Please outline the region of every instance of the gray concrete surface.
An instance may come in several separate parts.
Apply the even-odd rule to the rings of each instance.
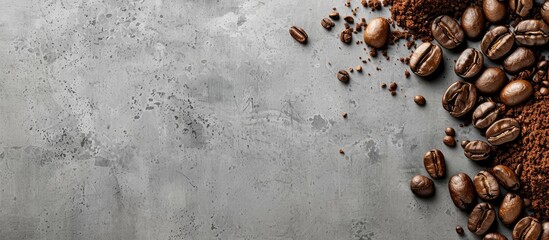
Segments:
[[[410,53],[402,44],[389,48],[390,62],[380,57],[365,65],[364,74],[353,73],[351,85],[342,85],[334,78],[337,70],[360,64],[359,56],[366,57],[363,46],[343,46],[337,39],[342,20],[331,33],[321,28],[319,21],[336,5],[343,15],[351,12],[341,1],[293,0],[263,1],[229,0],[0,0],[0,167],[0,239],[421,239],[476,239],[469,233],[461,238],[453,231],[457,224],[466,225],[466,215],[453,206],[447,192],[447,178],[436,182],[437,194],[433,199],[424,200],[414,197],[409,190],[408,181],[414,174],[426,174],[422,166],[422,153],[432,148],[441,148],[446,155],[450,175],[462,170],[474,175],[481,167],[465,159],[460,148],[448,149],[441,142],[444,127],[456,126],[458,139],[476,138],[479,134],[470,128],[463,128],[442,109],[439,100],[445,88],[457,78],[449,70],[437,79],[404,78],[405,66],[397,60]],[[288,36],[288,28],[295,23],[309,31],[310,43],[303,47]],[[398,95],[393,97],[379,85],[394,81],[399,84]],[[360,7],[359,17],[387,16],[387,10],[373,13]],[[412,96],[423,94],[429,103],[423,108],[414,105]],[[456,54],[445,51],[447,69],[452,67]],[[347,120],[342,119],[341,112],[350,112]],[[339,154],[340,147],[346,151],[345,157]]]

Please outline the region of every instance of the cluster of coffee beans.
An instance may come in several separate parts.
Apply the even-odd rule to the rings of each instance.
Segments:
[[[497,146],[513,141],[520,135],[521,127],[517,120],[510,118],[500,118],[502,108],[518,106],[530,100],[537,90],[542,97],[549,94],[548,69],[549,63],[536,54],[538,49],[549,43],[549,27],[545,21],[549,21],[549,0],[545,3],[540,13],[544,20],[530,19],[522,20],[513,28],[503,25],[502,21],[506,18],[507,9],[511,10],[514,15],[522,17],[530,16],[534,5],[534,0],[484,0],[482,8],[473,5],[464,11],[460,22],[450,16],[445,15],[436,17],[431,24],[431,32],[438,45],[428,42],[421,44],[410,56],[410,68],[417,76],[426,77],[433,75],[443,60],[443,53],[441,47],[448,49],[456,49],[464,43],[466,38],[473,40],[481,38],[480,50],[472,48],[464,49],[454,66],[454,73],[463,79],[455,82],[448,87],[442,98],[442,106],[452,116],[472,123],[474,127],[485,133],[486,140],[463,141],[464,156],[473,161],[484,161],[489,160]],[[549,222],[542,223],[530,216],[525,216],[526,201],[516,193],[520,186],[519,176],[513,170],[503,165],[499,165],[489,169],[481,171],[472,179],[465,173],[459,173],[450,177],[448,185],[451,198],[456,207],[469,213],[467,228],[472,232],[487,239],[508,239],[499,233],[489,233],[497,217],[506,226],[513,227],[512,238],[522,240],[549,239]],[[424,168],[432,179],[442,179],[446,174],[444,154],[436,148],[424,154]],[[411,191],[421,197],[430,197],[435,191],[433,181],[425,176],[418,175],[413,177],[410,183]],[[448,130],[443,142],[451,147],[455,132]],[[485,57],[502,67],[485,67]],[[485,29],[487,21],[494,25],[491,29]],[[500,192],[500,185],[505,189],[507,193]],[[510,82],[507,74],[514,76]],[[499,202],[499,209],[493,206]],[[484,201],[479,203],[477,197]]]

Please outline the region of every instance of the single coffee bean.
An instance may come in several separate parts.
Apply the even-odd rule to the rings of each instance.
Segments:
[[[472,232],[479,236],[487,232],[493,224],[496,217],[496,213],[492,205],[486,202],[482,202],[475,206],[470,215],[468,221],[468,229]]]
[[[499,114],[499,110],[496,103],[492,102],[486,102],[481,104],[474,110],[472,118],[472,122],[474,126],[475,127],[479,129],[483,129],[488,127],[497,120]]]
[[[541,15],[546,24],[549,24],[549,1],[546,1],[543,5],[540,11],[541,13]]]
[[[537,219],[528,216],[521,219],[515,226],[512,232],[512,234],[513,240],[537,240],[538,238],[541,234],[541,225]]]
[[[473,180],[476,192],[479,197],[484,200],[491,200],[496,199],[499,195],[500,194],[499,185],[495,177],[490,173],[486,171],[480,171],[474,178]]]
[[[486,137],[489,143],[496,145],[501,145],[505,143],[510,142],[516,139],[520,134],[520,126],[518,122],[514,119],[510,118],[505,118],[499,120],[495,122],[487,129],[486,133]]]
[[[526,17],[529,13],[531,9],[532,9],[534,4],[534,0],[509,0],[509,6],[511,10],[512,11],[516,14],[522,17]]]
[[[474,83],[476,88],[481,94],[490,95],[498,93],[505,85],[508,81],[508,78],[505,72],[501,68],[495,67],[489,67],[484,70]]]
[[[478,140],[474,141],[471,141],[465,146],[464,151],[464,155],[471,160],[476,161],[480,161],[487,160],[491,155],[492,150],[490,145],[488,143]]]
[[[483,0],[483,6],[482,4],[484,14],[487,20],[492,23],[497,23],[503,20],[507,14],[507,7],[505,3],[497,0]]]
[[[321,21],[321,25],[326,29],[329,30],[336,25],[334,23],[330,18],[325,18]]]
[[[449,127],[445,129],[445,134],[448,136],[450,136],[454,137],[455,135],[456,134],[454,129],[450,127]]]
[[[304,44],[307,42],[308,36],[306,32],[301,28],[296,26],[292,26],[289,30],[290,35],[297,41],[300,43]]]
[[[432,180],[424,176],[420,175],[416,175],[411,179],[410,186],[411,191],[416,195],[420,197],[428,197],[432,195],[433,195],[435,189],[434,184]]]
[[[515,191],[519,189],[520,185],[520,182],[518,177],[515,172],[508,167],[504,165],[497,165],[492,168],[492,172],[495,177],[496,177],[503,187],[509,190]]]
[[[455,206],[463,210],[470,210],[476,203],[476,199],[474,187],[473,183],[471,179],[467,174],[463,173],[459,173],[451,177],[448,185],[451,198]]]
[[[334,11],[330,13],[329,16],[331,19],[338,20],[340,17],[339,13],[336,11]]]
[[[482,240],[509,240],[505,236],[499,233],[488,233],[487,236],[486,234]]]
[[[533,87],[531,83],[525,80],[515,80],[507,84],[502,90],[500,94],[500,100],[506,105],[511,107],[520,105],[528,100],[533,95],[534,91]]]
[[[464,147],[471,141],[465,140],[463,140],[463,142],[462,140],[460,144],[462,148],[466,148]]]
[[[450,136],[445,136],[443,139],[443,143],[447,146],[452,148],[456,146],[456,141],[454,137]]]
[[[504,225],[510,225],[514,223],[518,220],[521,215],[523,211],[523,202],[522,198],[518,195],[514,193],[508,192],[504,197],[500,205],[498,212],[498,216]]]
[[[519,47],[505,59],[503,63],[503,67],[508,73],[515,74],[521,71],[531,67],[535,65],[536,61],[536,55],[534,51],[528,48]]]
[[[485,21],[484,14],[481,8],[477,6],[468,6],[463,13],[461,19],[461,25],[464,31],[465,35],[471,39],[476,39],[481,36],[484,30],[485,25]]]
[[[461,81],[457,81],[450,86],[446,91],[442,98],[442,104],[445,110],[446,110],[454,117],[461,117],[468,113],[474,107],[478,97],[476,88],[473,84]]]
[[[454,67],[454,70],[457,75],[463,78],[468,79],[473,77],[477,75],[482,69],[484,65],[484,57],[480,52],[473,48],[469,48],[462,52],[462,53],[458,59]]]
[[[413,72],[419,76],[425,77],[430,75],[436,71],[440,64],[442,60],[443,55],[442,51],[440,47],[429,42],[426,42],[417,47],[410,58],[410,68]]]
[[[464,234],[464,230],[461,226],[457,225],[456,228],[456,233],[460,235],[463,235]]]
[[[387,20],[383,18],[373,18],[367,26],[364,32],[364,42],[371,47],[379,49],[384,47],[388,42],[389,37],[390,33],[390,28],[389,24]]]
[[[354,18],[351,16],[347,16],[343,18],[347,23],[352,24],[354,23]]]
[[[424,106],[426,104],[426,100],[423,96],[419,95],[417,95],[414,97],[414,101],[417,105],[422,106]]]
[[[340,41],[344,43],[349,44],[352,42],[352,38],[353,30],[352,28],[345,28],[340,34]]]
[[[541,87],[539,91],[541,96],[548,96],[549,94],[549,88],[545,87]]]
[[[542,231],[540,236],[540,240],[549,240],[549,222],[543,222],[542,227]]]
[[[513,35],[507,27],[502,26],[498,26],[491,30],[486,33],[482,40],[481,45],[481,50],[489,59],[493,60],[497,60],[503,57],[509,53],[512,49],[514,45],[515,40]],[[487,0],[489,1],[493,1],[497,2],[497,0]]]
[[[451,17],[446,15],[442,15],[434,19],[431,26],[431,32],[436,41],[443,47],[449,49],[453,49],[460,45],[463,42],[465,35],[462,29],[459,25],[457,21]]]
[[[514,29],[515,38],[517,42],[523,45],[528,46],[542,46],[549,42],[549,26],[541,20],[524,20],[519,23]]]
[[[443,178],[446,172],[445,159],[443,154],[440,150],[436,149],[432,149],[424,154],[424,165],[426,170],[432,178],[437,179]]]
[[[345,70],[340,70],[337,74],[337,76],[338,80],[344,83],[348,83],[350,79],[349,73]]]

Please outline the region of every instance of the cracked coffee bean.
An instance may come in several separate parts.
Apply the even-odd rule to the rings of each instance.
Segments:
[[[344,83],[348,83],[350,81],[350,77],[348,72],[345,70],[340,70],[337,74],[337,76],[338,80]]]
[[[524,205],[522,198],[518,195],[514,193],[508,192],[504,197],[500,205],[498,212],[498,216],[504,225],[510,225],[516,222],[522,214]]]
[[[474,82],[475,86],[480,93],[486,95],[490,95],[498,93],[505,85],[508,81],[508,78],[505,72],[501,68],[495,67],[490,67],[485,69],[479,77]]]
[[[489,143],[496,145],[501,145],[505,143],[510,142],[516,139],[520,134],[520,126],[518,122],[514,119],[510,118],[505,118],[495,122],[487,129],[486,133],[486,137]]]
[[[331,30],[331,28],[335,26],[334,22],[329,18],[324,18],[321,22],[321,24],[325,29],[330,30]]]
[[[459,173],[451,177],[448,185],[451,198],[455,206],[463,210],[470,210],[476,203],[476,199],[474,187],[473,183],[471,179],[467,174],[463,173]]]
[[[509,6],[512,12],[522,17],[526,17],[529,13],[532,8],[533,8],[534,4],[534,0],[509,0]]]
[[[511,82],[504,87],[500,93],[500,100],[506,105],[511,107],[519,105],[529,100],[534,93],[534,89],[531,83],[525,80],[516,80]]]
[[[461,19],[461,26],[465,34],[468,38],[472,39],[476,39],[481,36],[484,31],[485,23],[485,19],[484,14],[481,8],[477,6],[468,6],[463,13]]]
[[[482,199],[485,200],[491,200],[495,199],[499,196],[500,192],[499,188],[499,184],[496,178],[490,173],[486,171],[481,171],[474,177],[473,181],[477,195]]]
[[[300,43],[304,44],[307,42],[308,36],[306,32],[301,28],[296,26],[292,26],[289,30],[290,35],[297,41]]]
[[[484,57],[480,52],[473,48],[469,48],[462,52],[455,65],[454,68],[455,73],[462,78],[469,79],[474,77],[480,73],[484,65]]]
[[[340,34],[340,41],[344,43],[349,44],[352,42],[352,38],[353,30],[350,28],[345,28]]]
[[[433,36],[438,43],[443,47],[449,49],[453,49],[460,45],[463,42],[465,35],[462,29],[459,25],[457,21],[451,17],[446,15],[442,15],[434,19],[431,26],[431,31]]]
[[[536,55],[534,51],[528,48],[523,47],[519,47],[504,60],[503,65],[504,70],[509,73],[514,74],[518,73],[523,70],[530,68],[536,64]]]
[[[427,177],[420,175],[416,175],[411,179],[410,186],[411,191],[416,195],[420,197],[428,197],[433,195],[435,189],[433,181]]]
[[[410,69],[417,75],[422,77],[426,77],[430,75],[436,71],[440,64],[442,60],[443,55],[442,51],[440,47],[429,42],[426,42],[417,47],[410,58]]]
[[[440,150],[436,149],[432,149],[424,154],[424,166],[426,170],[431,177],[435,179],[439,179],[444,177],[446,172],[446,168],[444,155],[443,154]]]
[[[390,33],[390,28],[389,24],[387,20],[383,18],[374,18],[368,24],[364,32],[364,42],[368,45],[374,48],[379,49],[384,47],[388,42],[389,37]]]
[[[442,104],[445,110],[446,110],[454,117],[461,117],[468,113],[474,107],[477,100],[477,91],[475,86],[469,83],[461,81],[457,81],[450,86],[446,91],[442,98]]]
[[[482,240],[509,240],[505,236],[499,233],[488,233],[487,236],[486,234]]]
[[[499,110],[496,103],[492,102],[486,102],[481,104],[477,107],[473,113],[472,118],[472,122],[474,127],[481,129],[487,128],[494,123],[497,119],[499,114]]]
[[[515,226],[512,232],[512,236],[514,240],[537,240],[541,233],[541,225],[537,219],[527,216],[529,217],[525,217],[518,222]]]
[[[549,26],[541,20],[524,20],[519,23],[514,29],[515,38],[517,42],[525,46],[543,46],[549,42]]]
[[[481,45],[481,50],[489,59],[493,60],[497,60],[503,57],[509,53],[512,49],[514,45],[515,39],[513,35],[507,27],[502,26],[498,26],[491,30],[486,33],[482,40]],[[498,0],[491,0],[494,1]]]
[[[475,206],[470,215],[468,221],[468,229],[472,232],[479,236],[487,232],[493,224],[496,217],[496,213],[492,205],[486,202],[482,202]]]
[[[504,165],[497,165],[492,168],[492,172],[494,176],[495,176],[504,188],[514,191],[519,189],[520,185],[520,183],[518,177],[515,172],[508,167]]]
[[[497,23],[501,21],[506,17],[507,13],[507,6],[505,2],[496,0],[483,0],[482,7],[486,20],[487,20],[492,23]]]
[[[492,151],[491,147],[488,143],[478,140],[474,140],[476,141],[471,141],[465,146],[464,151],[464,155],[469,159],[475,161],[480,161],[487,160],[491,155]]]

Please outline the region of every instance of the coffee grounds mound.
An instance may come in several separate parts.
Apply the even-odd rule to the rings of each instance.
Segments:
[[[494,164],[502,164],[510,167],[515,170],[519,164],[522,164],[522,170],[520,173],[521,186],[520,191],[522,196],[531,200],[531,210],[533,210],[535,216],[542,220],[549,220],[549,116],[549,96],[543,97],[539,96],[533,101],[523,106],[507,109],[505,116],[517,119],[521,125],[521,136],[515,141],[499,147],[495,155]]]
[[[459,18],[464,10],[471,5],[476,5],[480,6],[482,4],[482,0],[458,0],[460,1],[452,0],[392,0],[391,14],[392,18],[398,26],[409,31],[414,35],[414,39],[432,40],[432,36],[430,34],[430,21],[440,15],[448,14],[456,18]]]

